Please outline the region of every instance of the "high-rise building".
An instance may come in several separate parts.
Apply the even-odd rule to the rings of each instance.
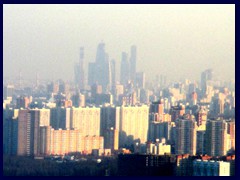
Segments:
[[[40,149],[40,154],[43,155],[63,155],[74,152],[82,152],[83,150],[83,138],[81,133],[80,130],[68,130],[70,129],[64,130],[61,129],[55,130],[49,126],[44,126],[40,128],[40,141],[39,145]]]
[[[205,135],[206,131],[204,130],[198,130],[197,133],[197,143],[196,152],[198,155],[202,155],[206,153],[206,141],[205,143],[206,138]]]
[[[21,108],[27,108],[30,102],[28,98],[28,97],[21,96],[17,98],[16,101],[16,108],[20,109]]]
[[[150,106],[150,113],[158,113],[159,115],[163,115],[164,113],[164,106],[163,101],[155,101],[157,102],[152,102]]]
[[[84,107],[85,105],[85,95],[78,92],[76,92],[73,96],[72,94],[71,100],[72,98],[72,103],[74,107]]]
[[[119,145],[118,143],[119,135],[119,131],[120,113],[120,107],[108,106],[103,106],[105,107],[101,107],[101,122],[100,131],[100,135],[104,137],[104,147],[113,150],[117,150]]]
[[[148,104],[149,103],[150,95],[149,90],[147,89],[141,89],[140,92],[140,103]]]
[[[115,95],[114,100],[117,101],[119,100],[119,96],[124,94],[124,86],[120,84],[116,84],[115,88],[114,97]]]
[[[148,129],[148,120],[149,108],[146,104],[141,106],[122,106],[120,110],[120,125],[119,129],[120,133],[120,139],[119,144],[120,142],[120,147],[123,147],[133,145],[136,141],[142,143],[140,144],[145,144],[146,141],[147,143]]]
[[[136,86],[139,88],[143,88],[144,90],[145,86],[145,80],[146,82],[145,78],[146,80],[145,73],[143,72],[138,72],[137,71],[136,76],[135,82],[136,80]]]
[[[209,69],[205,70],[205,71],[201,73],[201,85],[202,93],[205,94],[206,94],[207,90],[207,86],[209,81],[213,80],[213,71],[212,69]]]
[[[135,45],[134,45],[132,46],[131,47],[130,63],[130,77],[131,81],[135,84],[136,76],[136,65],[137,53],[137,49]]]
[[[100,134],[100,108],[92,107],[91,108],[87,107],[82,107],[76,108],[72,107],[70,111],[70,128],[78,129],[82,131],[82,135],[85,136],[95,136],[93,135],[99,136]]]
[[[95,62],[90,62],[88,65],[88,85],[91,86],[95,83],[96,83],[96,73],[95,75],[96,71],[96,67]]]
[[[196,116],[197,126],[202,128],[201,129],[201,130],[205,130],[206,129],[207,115],[207,110],[202,107],[201,106],[200,110],[197,111]]]
[[[50,111],[50,125],[53,127],[51,128],[58,129],[70,129],[70,108],[58,107],[54,108],[51,108]]]
[[[149,125],[149,134],[148,139],[151,141],[156,141],[154,140],[164,138],[168,141],[172,140],[171,139],[171,135],[172,123],[170,122],[159,122],[153,121],[155,122],[150,122]]]
[[[32,137],[34,135],[33,131],[34,129],[32,125],[33,124],[34,124],[31,120],[31,115],[29,110],[19,110],[18,125],[18,147],[17,154],[20,155],[29,155],[33,154],[33,150],[32,146],[33,142]]]
[[[171,145],[166,144],[166,140],[163,138],[162,137],[160,143],[158,138],[156,141],[157,141],[156,143],[152,143],[152,142],[147,143],[147,154],[163,155],[167,155],[166,154],[170,155],[171,153]]]
[[[124,106],[127,105],[136,105],[137,101],[137,96],[136,92],[132,91],[134,92],[130,93],[124,95],[124,94],[119,96],[119,104]]]
[[[6,154],[15,155],[17,154],[18,136],[18,109],[4,109],[3,112],[3,153]]]
[[[228,126],[225,120],[209,120],[207,121],[206,130],[206,135],[205,133],[206,141],[206,153],[211,156],[222,156],[227,154],[228,146],[227,130]]]
[[[196,92],[192,92],[190,96],[190,105],[193,106],[197,104],[197,98],[198,96]]]
[[[80,89],[84,89],[84,69],[83,65],[84,61],[84,49],[82,46],[80,49],[80,58],[78,63],[75,63],[74,71],[75,75],[75,82],[76,86]]]
[[[180,104],[176,106],[172,106],[170,110],[171,118],[172,116],[172,121],[175,122],[179,117],[183,116],[184,113],[185,115],[185,106],[181,104]]]
[[[127,53],[126,52],[122,52],[121,68],[120,75],[120,81],[122,85],[126,86],[128,82],[130,79],[130,67],[129,62],[127,57]]]
[[[95,149],[103,149],[104,147],[104,138],[101,136],[87,136],[83,137],[83,154],[91,154],[94,148]]]
[[[18,149],[17,154],[20,155],[39,155],[40,151],[39,147],[39,143],[40,139],[39,140],[40,134],[40,126],[49,126],[50,124],[50,110],[48,109],[33,109],[31,110],[21,109],[19,110],[18,123]]]
[[[224,113],[224,109],[225,95],[222,93],[218,93],[213,96],[215,97],[212,97],[211,107],[210,105],[211,112],[214,117],[218,117],[217,116]]]
[[[14,93],[14,86],[12,85],[6,85],[8,86],[4,86],[3,91],[3,98],[6,99],[9,97],[13,97]]]
[[[94,72],[96,76],[95,77],[95,81],[98,82],[99,85],[102,85],[104,93],[106,90],[107,92],[108,87],[111,87],[111,68],[109,59],[108,55],[105,51],[105,45],[104,43],[100,43],[98,46],[97,50],[95,66],[95,72]]]
[[[102,105],[106,103],[109,104],[113,104],[113,95],[109,93],[105,94],[96,94],[95,100],[95,104],[98,105]]]
[[[229,123],[229,132],[231,140],[231,149],[235,150],[235,119],[230,122]]]
[[[193,118],[192,120],[188,119],[177,119],[176,124],[176,150],[175,148],[176,154],[186,154],[195,155],[196,153],[196,139],[197,141],[196,134],[197,126],[195,121]]]
[[[112,59],[110,63],[112,63],[110,65],[112,66],[110,67],[111,73],[111,92],[114,93],[114,89],[116,85],[116,65],[114,64],[116,64],[114,59]]]

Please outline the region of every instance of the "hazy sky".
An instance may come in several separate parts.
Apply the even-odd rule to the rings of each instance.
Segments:
[[[215,75],[220,79],[226,80],[235,77],[235,5],[3,5],[3,66],[4,76],[10,77],[17,76],[21,68],[23,78],[34,78],[38,70],[40,78],[73,80],[73,64],[79,60],[79,49],[82,45],[85,49],[85,68],[87,72],[88,62],[95,61],[96,51],[98,43],[103,41],[110,58],[116,60],[119,70],[122,50],[130,54],[130,45],[137,45],[137,70],[146,72],[147,77],[155,77],[156,74],[166,74],[170,79],[179,80],[179,78],[200,79],[200,73],[207,68],[213,68]]]

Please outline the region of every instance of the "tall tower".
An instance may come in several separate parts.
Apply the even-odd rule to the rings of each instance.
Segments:
[[[213,71],[212,69],[209,69],[205,70],[205,71],[201,73],[201,88],[203,93],[205,94],[207,90],[207,85],[209,81],[213,80]]]
[[[84,69],[83,65],[84,57],[84,49],[82,46],[80,49],[80,58],[78,63],[75,63],[74,68],[74,72],[75,80],[74,78],[75,84],[76,85],[78,89],[84,89]]]
[[[127,54],[126,52],[122,52],[121,68],[120,77],[120,81],[122,85],[126,85],[130,79],[130,68],[129,63],[127,58]]]
[[[80,50],[80,58],[79,63],[80,73],[79,77],[80,75],[79,82],[80,80],[79,85],[82,90],[83,88],[84,90],[84,84],[85,86],[84,81],[84,47],[81,47]]]
[[[222,156],[227,154],[227,123],[223,120],[210,120],[207,122],[206,131],[206,136],[205,134],[206,140],[206,153],[211,156]]]
[[[196,123],[194,119],[193,120],[187,119],[178,119],[176,122],[176,154],[186,154],[195,155],[196,153]]]
[[[95,66],[95,72],[96,76],[95,77],[95,81],[98,82],[99,85],[102,85],[104,93],[106,91],[108,86],[110,85],[111,81],[111,72],[108,54],[105,51],[105,45],[102,41],[98,46],[97,50]]]
[[[136,50],[136,46],[134,44],[132,47],[131,45],[131,49],[130,64],[130,78],[133,83],[135,82],[136,74],[136,54],[137,56],[136,52],[137,54]]]
[[[114,59],[112,59],[110,63],[111,68],[110,66],[111,70],[111,87],[112,85],[111,89],[113,92],[115,85],[116,87],[116,68],[115,64],[116,64]]]

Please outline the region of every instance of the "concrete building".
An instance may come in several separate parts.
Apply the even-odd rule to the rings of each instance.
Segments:
[[[230,164],[229,162],[217,161],[209,160],[211,161],[205,160],[203,160],[197,159],[193,161],[193,176],[230,176]]]
[[[101,107],[101,120],[100,131],[100,135],[104,137],[104,147],[108,149],[114,150],[118,150],[119,144],[119,132],[120,114],[120,107],[108,106],[103,106],[105,107]]]
[[[15,89],[13,85],[6,85],[8,86],[4,86],[3,91],[3,97],[4,99],[8,99],[8,97],[13,97]]]
[[[206,131],[206,135],[205,133],[206,141],[206,153],[211,156],[222,156],[227,154],[228,148],[228,144],[227,129],[228,125],[227,124],[224,120],[210,120],[207,122]]]
[[[92,154],[92,150],[95,149],[104,149],[104,138],[101,136],[86,136],[84,137],[83,138],[83,149],[82,153],[85,154]]]
[[[235,118],[233,121],[229,122],[229,132],[231,140],[231,149],[235,150]]]
[[[136,87],[141,88],[145,89],[143,88],[145,88],[145,83],[146,79],[145,74],[144,72],[137,72],[136,75]]]
[[[148,129],[148,120],[149,108],[146,104],[141,106],[121,106],[120,113],[120,125],[119,129],[120,133],[120,147],[128,146],[135,143],[134,142],[134,141],[138,141],[143,144],[147,143]]]
[[[206,152],[206,141],[205,143],[206,138],[205,135],[206,131],[200,130],[198,130],[197,133],[197,142],[196,153],[200,155],[205,154]]]
[[[166,141],[163,137],[159,143],[159,139],[155,140],[158,142],[154,143],[147,143],[147,149],[146,153],[148,154],[159,155],[163,155],[167,154],[170,155],[171,153],[171,145],[166,144]]]
[[[33,154],[32,145],[33,144],[31,136],[33,136],[33,129],[31,126],[31,115],[29,110],[21,110],[23,109],[19,110],[18,125],[18,146],[17,155],[29,155]]]
[[[130,79],[135,85],[136,83],[135,84],[136,76],[136,70],[137,54],[137,49],[135,45],[134,45],[132,46],[131,47],[131,51],[130,58],[129,63],[130,61]]]
[[[80,55],[79,62],[75,64],[74,70],[75,80],[74,78],[75,84],[78,88],[79,89],[84,89],[85,86],[84,81],[84,49],[82,46],[80,49]]]
[[[15,155],[17,154],[18,140],[18,109],[4,109],[3,112],[3,154]]]
[[[128,82],[130,79],[130,67],[129,62],[127,57],[127,53],[126,52],[122,52],[121,66],[120,75],[120,81],[122,85],[126,86]]]
[[[82,135],[85,136],[95,136],[93,135],[99,136],[100,134],[100,108],[92,107],[84,107],[74,108],[74,107],[70,109],[70,129],[78,129],[82,131]]]
[[[202,107],[201,107],[199,111],[197,111],[196,116],[196,118],[198,129],[200,128],[202,130],[206,130],[207,115],[207,110]]]
[[[149,134],[148,139],[151,141],[156,141],[154,140],[164,138],[168,141],[170,141],[171,137],[171,133],[172,123],[170,122],[158,122],[154,121],[156,122],[150,122],[149,125]]]
[[[172,106],[170,110],[170,114],[173,122],[175,122],[177,119],[185,114],[185,106],[181,104],[180,104],[176,106]]]
[[[185,119],[178,119],[176,122],[176,154],[186,154],[195,155],[196,153],[196,139],[197,141],[196,134],[197,126],[195,120]]]
[[[45,126],[40,128],[40,140],[39,147],[41,156],[42,155],[64,155],[70,153],[79,152],[85,154],[91,154],[93,149],[103,149],[104,138],[99,136],[82,136],[81,130],[63,130],[61,129],[55,130],[49,126]]]
[[[50,111],[50,125],[53,127],[51,128],[58,129],[70,129],[70,108],[58,107],[56,108],[51,108]]]
[[[29,98],[27,97],[21,96],[17,98],[16,101],[16,108],[18,109],[23,108],[27,108],[30,102]]]

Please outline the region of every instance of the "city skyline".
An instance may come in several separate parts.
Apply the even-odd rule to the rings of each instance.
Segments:
[[[235,40],[235,27],[234,5],[120,5],[68,5],[4,5],[3,11],[3,47],[3,172],[5,176],[33,176],[49,176],[53,175],[62,176],[235,176],[235,170]]]
[[[79,62],[80,54],[80,47],[84,47],[84,65],[85,81],[87,80],[88,62],[95,62],[97,49],[98,44],[103,41],[106,46],[105,50],[109,55],[109,60],[115,59],[116,65],[116,79],[120,82],[120,74],[121,58],[122,52],[126,52],[129,58],[131,53],[130,47],[135,44],[137,48],[136,72],[145,71],[147,79],[153,80],[156,75],[162,74],[167,76],[169,80],[173,80],[177,81],[186,78],[192,80],[199,80],[201,72],[208,68],[214,69],[215,78],[222,80],[234,79],[235,73],[235,54],[234,5],[4,5],[4,10],[3,14],[4,22],[3,34],[4,38],[3,75],[10,78],[17,77],[21,71],[23,78],[35,77],[37,72],[40,79],[48,79],[53,80],[60,79],[74,81],[74,63]],[[33,13],[33,16],[27,16],[28,13]],[[182,66],[175,66],[179,64],[180,62]],[[111,18],[107,15],[111,13]]]

